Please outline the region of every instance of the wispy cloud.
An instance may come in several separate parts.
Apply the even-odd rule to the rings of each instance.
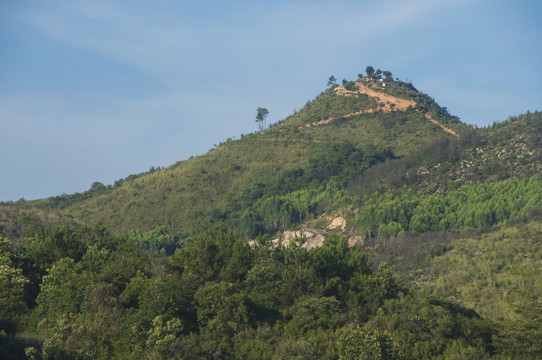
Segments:
[[[236,68],[235,63],[243,62],[244,68],[276,63],[281,58],[299,63],[330,50],[336,50],[348,45],[357,46],[378,39],[379,35],[417,24],[433,12],[452,6],[459,6],[457,1],[438,1],[419,0],[359,3],[341,2],[326,3],[286,2],[277,6],[247,3],[246,9],[238,9],[236,13],[225,13],[222,19],[183,18],[182,6],[177,9],[175,17],[169,16],[163,7],[158,13],[145,13],[117,7],[110,2],[98,1],[77,1],[58,4],[54,7],[35,8],[24,14],[23,20],[45,34],[72,47],[93,51],[134,66],[172,86],[177,86],[185,79],[192,79],[194,71],[201,71],[201,63],[207,63],[209,73],[219,73],[221,62],[228,68]]]

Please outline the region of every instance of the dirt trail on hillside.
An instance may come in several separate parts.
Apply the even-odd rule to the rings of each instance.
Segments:
[[[405,111],[409,106],[414,107],[417,105],[414,101],[400,98],[378,91],[374,90],[367,86],[356,82],[356,84],[359,90],[355,91],[350,91],[341,86],[335,88],[335,92],[337,95],[348,96],[357,96],[357,94],[365,94],[370,97],[378,99],[382,103],[384,108],[387,112],[392,111],[392,103],[394,106],[393,110],[397,111],[398,110]]]
[[[433,119],[429,113],[426,113],[425,116],[429,121],[437,125],[442,128],[445,132],[449,133],[457,137],[459,137],[459,136],[456,132],[449,128],[448,128],[441,124],[437,121]]]
[[[416,108],[416,102],[412,100],[408,100],[396,97],[373,89],[361,83],[356,83],[358,90],[354,91],[347,90],[343,86],[339,86],[334,89],[335,93],[340,96],[359,96],[359,94],[364,94],[370,97],[378,100],[378,104],[376,108],[364,110],[336,117],[332,117],[319,121],[306,124],[305,127],[317,126],[327,124],[339,118],[346,118],[357,115],[377,112],[380,111],[386,112],[397,111],[405,111],[408,107]],[[429,113],[423,115],[431,122],[437,125],[444,131],[457,137],[460,137],[456,132],[433,119]],[[299,127],[301,130],[303,127]],[[417,111],[421,113],[418,109]]]

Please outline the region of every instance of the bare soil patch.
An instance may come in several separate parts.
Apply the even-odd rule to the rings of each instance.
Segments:
[[[306,124],[305,127],[319,126],[322,125],[327,124],[339,118],[346,118],[362,114],[373,113],[379,111],[387,112],[396,111],[406,111],[409,107],[416,108],[416,102],[412,100],[408,100],[393,96],[358,82],[356,85],[358,90],[352,91],[348,90],[342,86],[339,86],[334,89],[335,93],[340,96],[359,96],[360,94],[364,94],[379,101],[377,107],[343,115],[336,117],[332,117],[315,122]],[[456,132],[440,123],[436,120],[432,118],[430,114],[426,112],[425,116],[428,120],[438,126],[444,131],[457,137],[459,136]],[[299,127],[301,130],[303,127]]]

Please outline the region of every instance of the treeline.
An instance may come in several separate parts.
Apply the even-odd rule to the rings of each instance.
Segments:
[[[479,182],[456,189],[453,183],[449,183],[449,190],[444,192],[430,195],[415,192],[406,186],[401,191],[389,191],[385,193],[376,193],[371,196],[365,196],[362,200],[363,205],[360,210],[361,214],[357,217],[357,224],[366,236],[376,236],[393,237],[407,231],[418,232],[459,229],[485,229],[495,226],[525,222],[539,217],[542,212],[542,175],[521,180],[515,179],[510,179],[497,182]]]
[[[500,327],[452,301],[436,297],[425,297],[415,288],[400,286],[386,265],[373,272],[362,247],[348,247],[346,239],[335,236],[327,238],[323,247],[309,250],[299,247],[303,240],[298,238],[297,245],[275,247],[265,238],[258,238],[252,246],[232,231],[217,229],[183,241],[173,255],[168,257],[140,249],[141,241],[130,236],[111,236],[102,228],[72,230],[66,226],[30,231],[17,244],[1,239],[0,304],[0,351],[5,359],[168,359],[276,359],[293,358],[316,359],[354,359],[363,358],[386,359],[485,358],[522,354],[522,342],[504,342]]]
[[[70,194],[64,194],[40,200],[37,200],[41,207],[48,209],[64,209],[72,205],[92,198],[118,188],[143,176],[163,169],[161,166],[156,167],[152,166],[148,171],[130,175],[125,178],[122,178],[115,181],[113,185],[105,185],[102,183],[97,181],[93,182],[88,190],[81,193],[77,192]]]

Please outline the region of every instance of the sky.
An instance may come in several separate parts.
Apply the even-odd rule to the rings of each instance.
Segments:
[[[354,80],[368,65],[392,72],[394,77],[411,82],[419,90],[429,95],[464,122],[482,127],[530,111],[542,110],[542,3],[538,0],[358,0],[216,1],[153,0],[1,0],[0,5],[0,157],[3,169],[0,175],[0,201],[28,200],[86,191],[95,181],[111,185],[115,180],[202,154],[225,140],[256,131],[256,109],[261,106],[269,109],[268,124],[284,119],[325,90],[328,78]]]

